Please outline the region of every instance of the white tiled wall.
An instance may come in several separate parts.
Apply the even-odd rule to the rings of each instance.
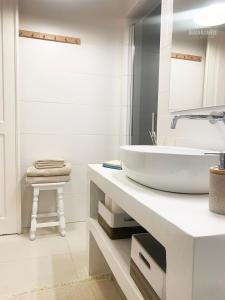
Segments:
[[[170,88],[170,59],[172,42],[173,0],[162,0],[162,16],[161,39],[160,67],[159,90],[158,122],[158,140],[160,145],[173,145],[191,147],[220,150],[225,150],[225,128],[224,124],[210,125],[207,121],[191,120],[180,120],[175,130],[170,130],[170,124],[172,116],[169,112]],[[205,109],[200,109],[192,111],[188,111],[188,113],[209,113],[216,110],[216,111],[225,110],[224,106],[219,108]]]
[[[125,65],[127,42],[124,38],[127,33],[122,4],[119,0],[109,1],[80,1],[73,1],[67,0],[65,6],[57,0],[54,5],[49,1],[31,0],[20,0],[20,28],[30,30],[59,34],[77,36],[81,38],[81,46],[30,39],[20,38],[19,45],[20,56],[19,89],[19,94],[21,117],[21,168],[23,176],[26,169],[34,160],[44,157],[62,157],[71,162],[73,167],[72,180],[66,187],[65,196],[65,208],[67,221],[73,221],[84,220],[86,216],[86,172],[88,163],[100,163],[105,160],[117,159],[120,142],[126,142],[126,123],[121,119],[126,117],[127,107],[127,93],[126,84],[128,76]],[[24,226],[29,225],[31,205],[31,190],[23,185],[22,205]],[[41,209],[54,208],[51,195],[41,196],[42,202]],[[84,9],[86,2],[91,6],[91,11]]]

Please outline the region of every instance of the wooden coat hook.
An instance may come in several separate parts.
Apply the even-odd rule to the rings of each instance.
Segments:
[[[202,61],[202,57],[200,56],[193,55],[189,54],[177,53],[172,53],[171,56],[171,58],[177,59],[186,60],[197,62],[201,62]]]
[[[21,37],[37,39],[45,40],[49,41],[65,43],[80,45],[81,43],[81,39],[79,38],[66,36],[56,35],[44,33],[31,31],[23,30],[19,30],[19,36]]]

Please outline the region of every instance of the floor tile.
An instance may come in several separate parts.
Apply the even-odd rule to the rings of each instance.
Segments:
[[[64,254],[69,253],[69,249],[68,244],[66,239],[62,237],[56,232],[51,234],[46,235],[42,235],[38,234],[35,241],[29,241],[29,234],[0,237],[0,262],[3,262],[15,260],[19,260],[31,258],[37,258],[46,256],[50,256],[58,254]],[[16,248],[19,251],[15,251]]]
[[[74,267],[74,271],[76,275],[76,278],[80,280],[88,277],[88,233],[86,223],[82,222],[78,223],[70,224],[67,227],[67,233],[66,237],[70,251],[73,262]]]
[[[62,284],[73,281],[75,277],[75,275],[72,258],[69,254],[63,254],[59,255],[55,255],[47,257],[36,258],[16,261],[4,262],[0,263],[0,297],[6,294],[12,296],[12,295],[36,289],[40,289],[46,287],[52,287],[56,285]]]
[[[37,292],[30,293],[13,298],[13,300],[107,300],[122,300],[122,299],[117,289],[112,280],[106,279],[108,280],[93,280],[85,282],[76,283],[70,286],[61,287],[53,289]]]
[[[80,300],[105,299],[109,300],[107,288],[113,294],[116,290],[115,286],[110,282],[101,283],[97,282],[91,282],[88,273],[88,232],[86,222],[78,222],[80,223],[67,224],[67,232],[65,238],[58,235],[57,229],[49,228],[39,230],[36,240],[32,243],[29,239],[29,230],[21,235],[4,236],[0,238],[0,300],[7,300],[11,299],[22,300],[37,300],[67,300],[71,299]],[[63,287],[70,286],[67,290]],[[86,287],[86,282],[90,282]],[[111,298],[113,300],[120,298]]]
[[[70,250],[71,251],[75,250],[80,251],[85,251],[87,250],[88,240],[88,231],[87,227],[86,222],[77,222],[79,223],[75,223],[67,224],[67,232],[66,237]]]

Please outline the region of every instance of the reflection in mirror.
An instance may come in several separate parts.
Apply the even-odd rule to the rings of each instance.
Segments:
[[[224,80],[225,76],[225,0],[217,2],[214,0],[174,0],[174,16],[173,37],[171,59],[170,105],[170,111],[180,111],[199,108],[225,105],[225,84]]]

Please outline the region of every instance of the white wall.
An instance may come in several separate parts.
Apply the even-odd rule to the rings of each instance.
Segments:
[[[206,53],[207,43],[207,39],[196,39],[191,36],[186,32],[183,31],[173,34],[172,51],[174,53],[181,53],[201,56],[202,60],[201,62],[190,61],[186,60],[175,59],[171,59],[171,67],[170,90],[170,111],[176,111],[185,110],[189,109],[202,107],[203,103],[204,80],[205,72]]]
[[[162,7],[162,16],[161,39],[161,53],[159,87],[159,96],[158,119],[158,140],[161,145],[172,145],[194,147],[221,150],[225,151],[225,127],[222,123],[214,125],[210,125],[207,121],[195,120],[181,120],[178,122],[177,129],[173,130],[170,129],[170,123],[173,115],[169,113],[170,87],[170,58],[172,46],[172,26],[173,0],[163,0]],[[200,109],[189,112],[192,113],[197,113],[201,112],[206,113],[217,110],[225,110],[225,107],[215,108],[209,109]]]
[[[21,170],[23,175],[27,167],[34,161],[43,157],[62,157],[73,164],[72,181],[66,186],[65,197],[65,208],[67,221],[73,221],[84,220],[86,216],[86,172],[88,163],[100,163],[105,160],[116,159],[120,143],[126,140],[125,119],[127,102],[127,91],[124,84],[128,79],[127,66],[125,61],[128,39],[124,40],[124,36],[127,32],[124,17],[126,9],[126,1],[116,0],[111,1],[97,0],[68,0],[64,1],[38,0],[20,0],[20,29],[24,29],[49,33],[81,37],[81,46],[30,39],[20,38],[19,45],[20,55],[19,94],[21,117]],[[23,225],[28,227],[31,210],[31,190],[23,185],[22,203],[23,217]],[[42,201],[42,211],[50,205],[53,209],[52,198],[47,201],[45,196],[45,201]]]
[[[223,105],[225,102],[225,87],[224,83],[225,71],[225,55],[224,57],[225,49],[225,32],[217,30],[216,35],[212,38],[208,38],[207,49],[206,65],[205,88],[204,93],[205,91],[204,98],[204,106]]]

